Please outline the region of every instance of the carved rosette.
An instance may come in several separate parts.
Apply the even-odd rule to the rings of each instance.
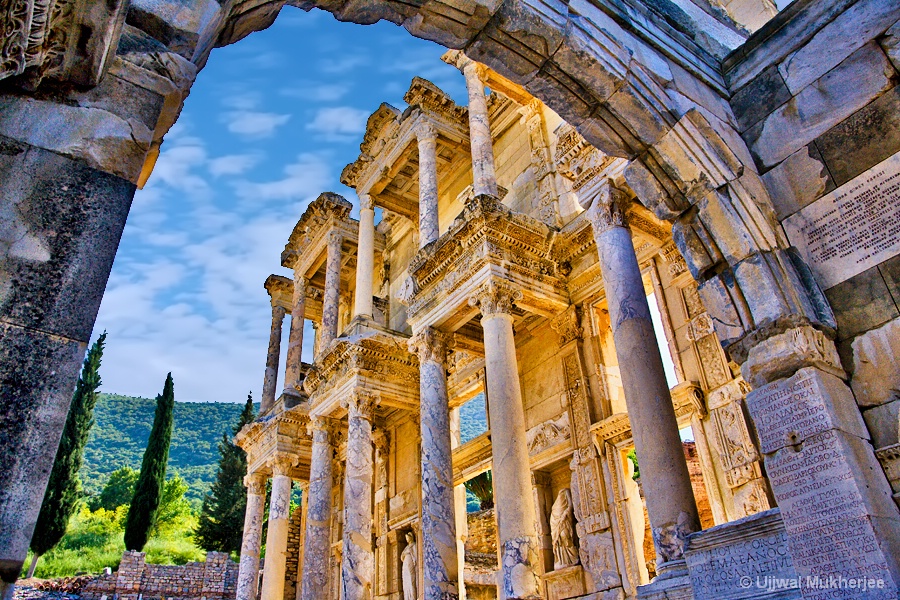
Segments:
[[[453,347],[453,336],[439,331],[432,327],[427,327],[409,339],[408,348],[410,353],[418,355],[420,363],[431,362],[446,366],[449,354]]]
[[[516,302],[522,299],[523,295],[521,290],[505,281],[492,280],[484,285],[471,296],[468,301],[469,305],[478,307],[483,316],[487,317],[502,314],[510,315]]]
[[[256,472],[252,473],[248,473],[244,478],[244,485],[250,495],[262,496],[266,494],[266,487],[267,477],[261,473]]]
[[[625,210],[628,200],[627,194],[615,187],[611,180],[605,180],[587,212],[587,216],[591,223],[596,237],[615,227],[627,227],[625,216]]]
[[[361,390],[354,390],[342,404],[348,411],[349,418],[361,418],[371,422],[374,417],[374,412],[378,402],[378,398],[377,394]]]

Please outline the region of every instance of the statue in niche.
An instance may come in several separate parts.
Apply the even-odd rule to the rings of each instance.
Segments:
[[[417,563],[418,559],[416,543],[413,532],[408,532],[406,535],[407,544],[401,555],[401,567],[403,598],[405,600],[417,600],[418,596],[417,591]]]
[[[569,488],[563,488],[559,493],[552,507],[550,522],[551,534],[554,559],[554,569],[558,570],[567,567],[574,566],[579,563],[579,559],[574,530],[573,507]]]

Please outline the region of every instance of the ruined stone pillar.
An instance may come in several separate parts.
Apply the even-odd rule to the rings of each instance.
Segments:
[[[507,600],[540,598],[537,571],[539,543],[536,535],[534,517],[535,513],[526,436],[525,416],[518,370],[514,338],[512,310],[514,302],[521,298],[522,293],[505,282],[491,280],[468,301],[480,309],[482,316],[481,322],[484,332],[487,395],[490,399],[491,438],[494,458],[492,474],[498,525],[498,541],[502,573],[501,592]]]
[[[436,152],[437,133],[433,125],[426,121],[422,121],[416,127],[415,132],[418,140],[419,162],[419,247],[421,248],[439,238],[438,199],[438,190]]]
[[[354,317],[363,316],[373,318],[373,282],[374,260],[374,236],[375,232],[374,217],[374,206],[372,198],[369,194],[360,194],[360,213],[357,258],[355,308]]]
[[[473,188],[475,196],[487,194],[497,198],[498,192],[495,171],[493,148],[486,98],[484,92],[484,84],[479,73],[479,65],[461,54],[457,65],[465,77],[469,101],[468,108],[473,177]]]
[[[452,600],[458,598],[458,562],[454,507],[453,477],[446,364],[449,340],[444,334],[427,326],[409,341],[409,349],[419,356],[420,381],[421,468],[422,492],[421,542],[423,548],[424,600]]]
[[[645,499],[659,566],[657,570],[662,576],[667,563],[675,561],[678,566],[683,565],[683,552],[686,535],[700,530],[700,523],[682,447],[677,421],[650,315],[649,307],[630,231],[625,221],[624,208],[627,196],[606,180],[602,185],[587,213],[594,231],[608,303],[613,336],[637,458],[640,465]]]
[[[278,452],[269,462],[273,472],[266,546],[266,555],[260,600],[277,599],[283,598],[286,568],[286,557],[289,525],[290,521],[290,506],[292,481],[290,471],[297,461],[296,457]]]
[[[262,473],[250,473],[245,477],[244,482],[247,489],[247,499],[240,557],[239,572],[236,587],[236,600],[256,600],[258,592],[260,552],[265,500],[266,483],[267,479]]]
[[[325,284],[323,304],[322,325],[320,330],[319,351],[325,351],[331,342],[338,334],[338,325],[340,302],[340,277],[341,267],[342,235],[336,230],[328,234],[326,262]]]
[[[279,363],[283,320],[287,311],[282,307],[272,304],[272,319],[263,388],[260,406],[260,414],[265,414],[270,410],[275,401],[277,378]]]
[[[358,389],[352,393],[346,404],[348,411],[347,455],[345,473],[344,503],[343,546],[341,569],[344,600],[372,600],[374,581],[374,560],[372,498],[374,468],[372,423],[376,404],[376,396]]]
[[[308,279],[295,271],[292,302],[291,321],[288,349],[286,359],[286,365],[284,393],[297,395],[301,384],[302,360],[302,351],[305,315],[306,288],[308,284]]]
[[[332,496],[333,480],[332,473],[334,425],[330,419],[322,417],[316,417],[310,420],[309,428],[312,436],[310,471],[310,479],[308,489],[306,528],[304,544],[301,589],[300,600],[314,600],[331,597],[329,568],[330,560]]]

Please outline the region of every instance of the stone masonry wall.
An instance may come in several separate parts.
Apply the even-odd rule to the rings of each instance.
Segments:
[[[209,552],[205,563],[192,562],[181,566],[146,564],[145,553],[125,551],[117,572],[99,577],[84,588],[81,595],[86,600],[99,600],[104,597],[116,596],[120,600],[137,600],[140,596],[144,600],[232,600],[235,596],[238,567],[225,553]]]
[[[284,596],[284,600],[293,600],[296,596],[300,555],[302,540],[302,508],[298,507],[292,514],[289,525],[286,556],[286,562]]]
[[[497,553],[497,528],[494,508],[467,514],[467,519],[468,531],[465,546],[466,553]]]
[[[900,4],[894,0],[799,0],[725,61],[726,76],[732,91],[731,104],[743,137],[770,192],[778,219],[783,222],[823,196],[852,181],[879,163],[900,152]],[[897,434],[900,411],[900,325],[900,256],[894,256],[824,290],[836,319],[838,349],[878,457],[890,480],[896,501],[900,502],[900,439]],[[793,24],[778,27],[781,20],[794,14],[804,15]]]

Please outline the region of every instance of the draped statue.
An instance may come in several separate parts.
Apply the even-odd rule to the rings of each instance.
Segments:
[[[418,600],[417,585],[417,563],[418,559],[417,548],[413,532],[406,533],[407,544],[401,555],[401,568],[403,595],[403,600]]]
[[[560,491],[552,507],[550,525],[554,559],[554,569],[559,569],[579,564],[579,559],[574,530],[574,518],[570,490],[566,488]]]

